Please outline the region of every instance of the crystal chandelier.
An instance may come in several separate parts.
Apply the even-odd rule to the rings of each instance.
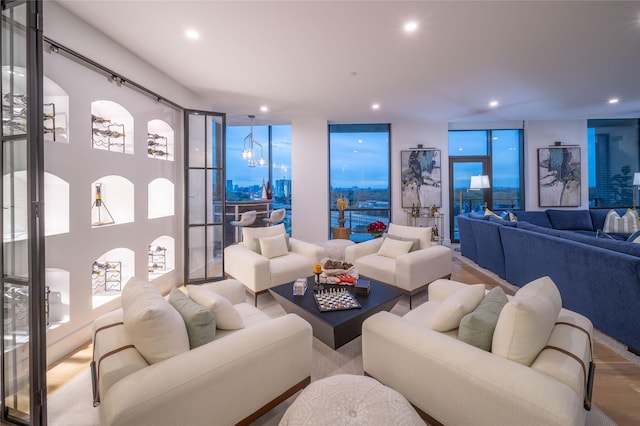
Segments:
[[[266,162],[263,156],[263,146],[253,138],[253,130],[252,121],[255,116],[253,115],[249,115],[250,121],[250,132],[244,139],[243,143],[244,145],[242,153],[242,158],[248,161],[248,167],[256,167],[256,165],[264,166]],[[254,145],[260,146],[260,157],[258,161],[255,160],[255,154]]]

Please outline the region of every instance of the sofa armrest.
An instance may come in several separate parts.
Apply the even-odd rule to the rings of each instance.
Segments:
[[[383,242],[383,238],[374,238],[376,239],[369,240],[359,243],[345,247],[345,261],[353,264],[357,259],[366,255],[376,253],[380,248]]]
[[[310,324],[294,314],[289,314],[236,332],[182,354],[152,365],[117,382],[104,397],[100,407],[101,425],[131,425],[186,424],[190,425],[219,424],[236,424],[311,375],[312,333]]]
[[[270,286],[271,278],[269,263],[269,259],[239,244],[227,246],[224,250],[224,265],[225,273],[241,282],[251,290],[255,292],[259,288],[267,288]]]
[[[325,258],[325,249],[321,246],[293,238],[289,239],[291,248],[290,251],[304,256],[311,260],[314,263],[319,263],[324,256]]]
[[[398,391],[413,404],[443,424],[558,424],[573,425],[584,424],[585,418],[582,398],[568,386],[528,367],[505,359],[462,342],[454,338],[410,322],[388,312],[381,312],[369,318],[363,324],[362,343],[364,371],[377,379],[382,383]],[[460,409],[460,401],[464,401],[464,410]]]
[[[396,286],[407,291],[412,291],[432,282],[434,280],[448,276],[452,273],[453,267],[451,249],[445,246],[436,245],[428,248],[419,250],[396,257]]]
[[[226,298],[234,305],[240,303],[246,302],[246,297],[245,288],[239,280],[231,279],[230,279],[202,284],[202,286],[216,292]]]

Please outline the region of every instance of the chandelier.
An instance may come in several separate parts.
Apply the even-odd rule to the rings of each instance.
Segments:
[[[263,146],[253,138],[253,130],[252,121],[255,116],[253,115],[247,115],[250,119],[250,133],[244,138],[243,145],[242,158],[248,161],[248,167],[256,167],[256,165],[264,166],[266,162],[263,156]],[[254,145],[260,146],[260,156],[258,161],[255,160],[255,154]]]

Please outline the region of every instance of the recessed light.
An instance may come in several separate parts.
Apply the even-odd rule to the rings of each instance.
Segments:
[[[410,22],[405,23],[403,27],[404,31],[407,32],[412,32],[416,31],[418,26],[417,22],[413,21],[408,21]]]
[[[498,106],[499,106],[499,102],[497,100],[493,100],[489,102],[489,107],[494,108]]]
[[[185,29],[185,36],[190,39],[195,40],[199,38],[199,33],[195,30],[191,29],[187,29],[186,31]]]
[[[373,103],[375,104],[372,104],[371,108],[375,110],[379,109],[380,107],[381,106],[377,103]]]
[[[617,104],[619,102],[619,98],[612,98],[608,100],[608,103],[611,104]]]
[[[260,107],[260,111],[265,112],[267,112],[269,110],[268,106],[264,105]]]

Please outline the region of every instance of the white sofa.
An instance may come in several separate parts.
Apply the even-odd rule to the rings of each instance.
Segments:
[[[309,324],[294,314],[272,319],[250,304],[245,303],[245,291],[243,286],[234,279],[197,286],[199,291],[219,299],[221,295],[229,301],[222,305],[226,309],[232,307],[243,328],[235,330],[216,329],[214,340],[189,350],[189,338],[182,318],[153,285],[145,282],[129,282],[123,291],[123,308],[101,316],[94,323],[94,360],[101,360],[98,367],[99,411],[102,425],[171,425],[248,424],[305,386],[310,382],[312,343],[312,331]],[[215,315],[217,325],[224,317],[218,311]],[[142,322],[138,329],[131,329]]]
[[[312,275],[313,263],[319,263],[325,255],[325,248],[287,236],[283,223],[268,227],[242,228],[243,236],[242,242],[224,248],[224,264],[225,274],[240,281],[254,296],[254,300],[257,305],[257,295],[266,292],[272,287]]]
[[[585,425],[586,412],[583,406],[586,385],[584,373],[579,361],[546,345],[563,348],[581,359],[588,369],[592,354],[590,340],[592,325],[588,319],[574,312],[562,308],[556,302],[550,303],[537,292],[532,298],[519,297],[518,293],[531,295],[531,291],[543,284],[548,288],[555,287],[548,277],[543,277],[520,289],[498,313],[496,328],[488,337],[492,349],[488,351],[459,340],[457,327],[447,332],[439,332],[432,329],[446,306],[450,306],[461,290],[472,286],[448,280],[438,280],[429,286],[429,301],[401,317],[387,312],[381,312],[364,321],[362,337],[364,371],[386,385],[400,392],[427,418],[448,425]],[[557,322],[565,322],[582,327],[587,333],[579,329]],[[458,317],[473,309],[473,305],[457,313]]]
[[[440,245],[433,244],[431,238],[432,228],[427,228],[406,226],[390,223],[386,237],[370,240],[345,248],[345,261],[353,263],[360,275],[397,287],[409,296],[410,308],[412,295],[424,290],[432,281],[450,276],[453,268],[452,253],[450,248]],[[407,244],[410,240],[414,243],[414,248]],[[384,250],[386,246],[392,244],[389,250]],[[393,237],[393,241],[386,240]],[[403,243],[406,247],[402,248]]]

